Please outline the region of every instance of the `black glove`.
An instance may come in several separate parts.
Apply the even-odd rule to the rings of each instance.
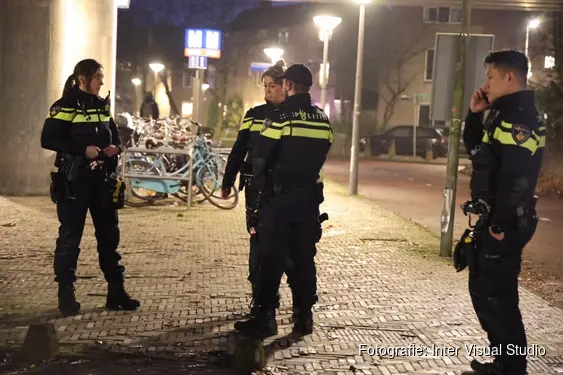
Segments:
[[[474,254],[469,254],[473,245],[470,229],[466,229],[459,242],[456,244],[454,252],[453,257],[454,266],[457,272],[461,272],[463,270],[469,265],[468,256],[470,257]]]
[[[318,219],[318,233],[316,242],[318,243],[322,237],[322,223],[327,220],[329,218],[327,213],[324,213],[320,215]]]

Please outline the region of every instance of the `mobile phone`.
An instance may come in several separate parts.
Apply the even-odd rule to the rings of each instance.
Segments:
[[[484,92],[482,92],[481,95],[484,101],[488,104],[490,104],[489,101],[489,100],[486,93]]]

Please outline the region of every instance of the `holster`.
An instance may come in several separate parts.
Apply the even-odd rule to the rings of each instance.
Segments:
[[[121,179],[114,177],[108,177],[107,181],[110,188],[110,191],[112,195],[112,208],[117,209],[121,209],[124,207],[125,199],[125,194],[126,186],[125,182]]]
[[[252,181],[253,175],[252,165],[250,163],[244,162],[241,166],[240,172],[239,187],[239,191],[241,191],[246,187],[247,189],[250,185]]]
[[[60,203],[64,203],[68,200],[69,196],[69,183],[63,174],[59,172],[50,172],[51,179],[50,188],[50,195],[52,202],[56,204]]]

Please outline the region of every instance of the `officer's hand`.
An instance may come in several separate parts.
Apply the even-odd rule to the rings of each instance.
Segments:
[[[485,100],[484,95],[485,95],[484,91],[481,88],[475,92],[471,98],[470,104],[470,108],[471,112],[475,113],[479,113],[484,111],[489,107],[489,103]]]
[[[85,156],[89,159],[94,159],[97,157],[100,150],[101,149],[96,146],[93,145],[89,146],[88,146],[85,151]]]
[[[489,231],[492,237],[496,239],[498,241],[502,241],[504,238],[504,232],[500,233],[501,234],[496,234],[492,231],[492,227],[490,225],[489,227]]]
[[[114,145],[110,145],[103,150],[104,154],[108,157],[112,157],[116,156],[119,152],[120,151],[118,147]]]
[[[221,195],[222,199],[226,199],[230,196],[231,192],[231,188],[223,188],[221,192]]]

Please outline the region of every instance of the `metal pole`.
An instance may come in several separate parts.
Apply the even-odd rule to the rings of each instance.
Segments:
[[[321,89],[321,109],[325,111],[327,91],[328,79],[328,71],[327,67],[328,63],[328,59],[329,37],[329,33],[326,33],[324,36],[323,62],[323,69]]]
[[[525,53],[526,57],[528,57],[529,43],[529,35],[530,29],[529,25],[527,25],[526,30],[525,47]]]
[[[201,89],[201,71],[200,69],[196,69],[195,77],[193,85],[193,116],[192,114],[193,121],[199,122],[200,120],[200,111]]]
[[[359,151],[358,147],[359,141],[359,121],[361,110],[361,94],[362,84],[363,62],[364,37],[366,4],[361,4],[359,14],[358,48],[357,53],[355,84],[354,107],[352,130],[351,155],[349,185],[349,195],[356,195],[358,191],[358,167]]]
[[[441,219],[441,229],[440,256],[451,257],[452,253],[454,220],[455,216],[455,208],[457,179],[459,160],[459,150],[461,127],[465,80],[467,45],[469,38],[471,11],[470,0],[463,0],[462,17],[462,28],[458,48],[457,58],[456,81],[454,92],[454,104],[451,128],[450,143],[448,153],[446,181],[444,193],[444,198]]]

